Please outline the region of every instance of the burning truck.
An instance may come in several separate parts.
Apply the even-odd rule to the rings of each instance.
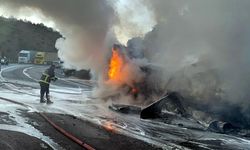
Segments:
[[[158,76],[163,73],[161,70],[160,66],[155,65],[148,63],[145,59],[141,58],[137,58],[129,54],[129,51],[127,47],[118,44],[114,44],[112,48],[112,52],[107,64],[107,68],[104,72],[104,81],[105,89],[110,88],[109,95],[105,96],[105,98],[119,99],[123,96],[129,99],[129,103],[140,104],[148,104],[152,102],[152,97],[159,97],[163,95],[165,90],[160,78],[155,77],[156,75]]]
[[[170,92],[169,87],[167,87],[175,80],[171,78],[165,82],[162,79],[166,77],[160,66],[151,64],[146,61],[142,58],[132,56],[129,52],[129,48],[121,45],[115,44],[112,48],[112,52],[107,62],[107,66],[103,76],[103,85],[101,94],[104,95],[103,100],[111,99],[115,104],[109,106],[110,109],[121,113],[130,114],[130,113],[139,114],[142,119],[153,119],[160,118],[171,124],[180,121],[183,127],[183,118],[188,125],[189,123],[196,124],[206,130],[225,133],[231,132],[240,131],[240,128],[246,128],[236,125],[241,122],[235,121],[230,118],[226,118],[225,115],[220,115],[220,112],[211,112],[205,108],[200,104],[198,104],[193,101],[193,97],[183,97],[181,91],[177,92]],[[216,78],[210,72],[200,76],[203,80],[209,78]],[[209,86],[210,87],[203,90],[215,91],[208,89],[213,88]],[[190,82],[193,80],[186,79]],[[203,123],[208,124],[206,127]],[[192,85],[188,88],[191,89]],[[213,85],[216,87],[219,85]]]

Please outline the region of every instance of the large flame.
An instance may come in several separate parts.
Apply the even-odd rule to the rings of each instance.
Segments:
[[[107,81],[113,81],[107,83],[115,83],[115,85],[125,85],[129,87],[130,89],[129,93],[134,96],[135,99],[138,96],[139,90],[135,85],[136,82],[132,79],[128,76],[133,76],[133,71],[131,68],[127,68],[132,66],[128,65],[129,63],[128,59],[126,59],[119,46],[115,45],[114,45],[112,49],[112,55],[110,59],[109,65],[108,76],[109,80]],[[128,77],[129,79],[128,81]]]
[[[108,75],[110,80],[115,81],[121,81],[122,77],[122,68],[124,64],[122,56],[120,55],[118,50],[114,48],[112,50],[112,56],[110,60],[109,69]]]

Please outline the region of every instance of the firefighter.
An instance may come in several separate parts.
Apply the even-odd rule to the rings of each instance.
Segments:
[[[55,71],[54,73],[55,68],[55,65],[51,65],[48,69],[46,69],[44,73],[43,73],[39,82],[40,86],[40,103],[45,103],[46,101],[44,99],[44,94],[46,95],[47,103],[47,104],[54,103],[50,100],[49,93],[49,89],[50,83],[51,81],[55,81],[58,79],[55,76]]]

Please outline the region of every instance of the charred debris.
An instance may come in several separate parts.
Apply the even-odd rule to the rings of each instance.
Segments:
[[[221,120],[212,114],[206,114],[208,118],[212,119],[208,122],[207,122],[201,118],[193,116],[193,112],[198,111],[185,105],[184,99],[179,93],[175,92],[170,92],[161,98],[157,101],[143,108],[141,107],[131,105],[115,104],[110,105],[109,108],[113,111],[123,114],[130,115],[138,115],[142,119],[147,119],[153,120],[157,122],[163,122],[169,124],[175,125],[186,128],[213,132],[225,134],[231,134],[239,136],[250,137],[249,132],[243,132],[250,129],[242,126],[237,126],[237,123],[233,122],[228,122]]]

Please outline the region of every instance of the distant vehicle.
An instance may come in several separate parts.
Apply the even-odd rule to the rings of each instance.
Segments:
[[[9,63],[7,58],[6,57],[2,57],[4,58],[1,58],[1,64],[4,65],[8,65],[8,63]]]
[[[35,51],[27,50],[21,50],[19,53],[18,59],[18,63],[33,63],[34,61],[35,56],[36,52]]]
[[[44,62],[45,52],[37,52],[35,56],[34,63],[37,64],[44,64]]]
[[[49,52],[37,52],[35,56],[34,63],[37,64],[53,64],[54,61],[58,60],[58,58],[57,53]]]

